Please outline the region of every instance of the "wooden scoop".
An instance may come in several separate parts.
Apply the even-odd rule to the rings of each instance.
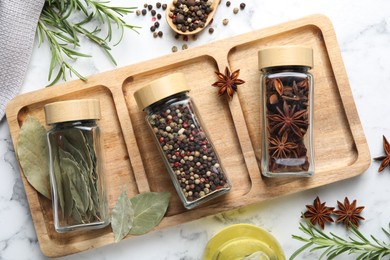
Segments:
[[[186,30],[188,31],[183,32],[183,31],[177,29],[176,25],[173,23],[173,19],[169,17],[169,13],[171,12],[171,7],[174,7],[173,1],[170,3],[166,11],[166,19],[168,24],[171,28],[174,31],[179,34],[184,35],[191,35],[196,34],[200,32],[207,27],[214,15],[220,2],[220,0],[212,0],[212,2],[211,6],[213,9],[208,15],[207,19],[206,20],[205,25],[203,28],[199,27],[196,29],[192,31]]]

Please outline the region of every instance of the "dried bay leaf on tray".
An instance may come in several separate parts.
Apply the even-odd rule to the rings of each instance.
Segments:
[[[133,225],[134,213],[131,201],[128,197],[124,186],[122,192],[117,201],[115,206],[112,211],[112,216],[111,223],[112,229],[114,233],[115,238],[115,242],[119,242],[122,239],[127,236],[129,232]]]
[[[165,214],[168,207],[170,197],[170,193],[166,192],[147,192],[138,195],[130,199],[134,209],[134,220],[132,229],[130,230],[130,234],[137,235],[145,234],[151,230],[159,224]]]
[[[25,176],[30,184],[41,194],[47,198],[51,199],[50,189],[50,185],[49,154],[45,128],[41,125],[39,121],[33,117],[29,116],[28,115],[22,126],[19,133],[17,148],[17,153],[21,167]]]

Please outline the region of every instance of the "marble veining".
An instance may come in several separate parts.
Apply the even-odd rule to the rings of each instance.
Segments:
[[[318,13],[326,14],[334,25],[352,91],[369,146],[372,157],[383,155],[382,138],[383,133],[390,141],[390,53],[389,49],[390,43],[390,2],[386,0],[378,0],[374,2],[345,0],[340,2],[335,0],[323,1],[299,0],[261,1],[246,1],[246,9],[234,15],[231,10],[242,1],[231,0],[232,6],[228,9],[225,5],[226,0],[223,0],[214,20],[215,33],[211,35],[206,31],[195,40],[191,39],[187,42],[176,40],[165,22],[160,22],[164,34],[163,38],[154,39],[149,30],[151,23],[150,15],[137,17],[132,15],[125,18],[129,23],[142,26],[138,34],[127,30],[122,43],[113,48],[112,53],[120,67],[169,54],[174,44],[181,52],[181,47],[185,42],[189,48],[305,16]],[[207,241],[222,228],[235,223],[249,223],[258,225],[271,232],[281,243],[287,256],[300,247],[301,243],[291,238],[292,234],[302,234],[298,229],[300,213],[305,211],[305,205],[311,203],[317,195],[329,205],[336,205],[337,200],[342,201],[346,195],[351,199],[357,199],[358,205],[366,206],[363,215],[366,220],[361,225],[361,232],[374,235],[381,239],[386,239],[381,231],[381,227],[388,227],[390,220],[390,168],[378,175],[379,162],[372,162],[368,170],[358,177],[299,193],[252,205],[138,237],[114,244],[62,258],[67,260],[78,259],[172,259],[191,260],[200,259]],[[6,120],[2,119],[0,126],[0,259],[45,259],[39,248],[13,148]],[[48,48],[44,44],[39,50],[36,43],[21,93],[43,88],[48,83],[47,79],[50,57]],[[86,76],[115,68],[97,47],[83,40],[84,51],[92,55],[94,59],[79,59],[76,64],[81,73]],[[112,0],[113,5],[128,5],[142,7],[145,2],[154,3],[158,1],[140,1]],[[342,236],[349,236],[348,232],[338,226],[330,225],[325,228]],[[317,259],[320,253],[306,254],[299,259]],[[223,26],[221,21],[227,17],[230,21],[228,26]],[[344,256],[338,259],[355,259],[354,256]]]

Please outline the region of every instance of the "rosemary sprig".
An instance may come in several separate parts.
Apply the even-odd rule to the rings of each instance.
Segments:
[[[328,259],[332,259],[344,253],[348,252],[348,254],[358,254],[357,260],[370,259],[381,259],[385,256],[390,254],[390,243],[381,242],[372,235],[370,237],[371,239],[367,238],[350,222],[350,230],[354,237],[349,237],[348,239],[344,239],[332,233],[326,234],[308,221],[304,219],[304,223],[300,223],[300,230],[304,232],[309,237],[305,237],[294,235],[292,235],[293,238],[306,243],[302,247],[295,251],[289,258],[291,260],[297,257],[302,252],[311,247],[310,252],[318,250],[326,250],[321,254],[320,259],[326,258]],[[390,232],[382,228],[383,232],[390,238]]]
[[[46,41],[49,45],[52,56],[51,57],[48,80],[51,80],[54,71],[58,70],[57,74],[48,86],[54,85],[61,79],[66,80],[67,73],[71,74],[73,73],[82,80],[87,80],[73,68],[73,62],[79,57],[92,57],[77,50],[81,48],[79,37],[85,37],[92,42],[98,45],[107,55],[112,62],[116,65],[115,59],[111,54],[109,44],[112,40],[113,36],[112,24],[116,25],[120,32],[118,41],[113,45],[115,46],[122,40],[125,27],[134,31],[138,26],[128,25],[121,17],[133,12],[136,7],[124,7],[108,6],[109,1],[87,0],[46,0],[37,27],[38,42],[39,46]],[[93,22],[99,24],[92,30],[88,29]],[[104,28],[107,32],[107,36],[99,36]]]

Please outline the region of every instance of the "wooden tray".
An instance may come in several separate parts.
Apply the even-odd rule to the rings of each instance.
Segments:
[[[110,209],[115,203],[124,184],[130,197],[148,191],[170,191],[172,196],[167,214],[156,230],[171,226],[253,203],[331,183],[356,176],[366,170],[370,163],[369,151],[356,109],[332,25],[326,17],[319,15],[309,17],[216,42],[138,64],[91,76],[86,84],[79,80],[21,95],[10,102],[6,113],[13,140],[16,147],[19,130],[27,114],[35,116],[44,124],[43,106],[47,103],[62,100],[85,98],[100,98],[102,109],[102,119],[100,123],[102,129]],[[195,101],[222,161],[233,187],[230,193],[193,210],[188,211],[182,206],[155,146],[144,119],[144,113],[138,109],[132,93],[149,82],[168,74],[179,71],[185,74],[192,88],[191,95]],[[315,64],[312,70],[315,80],[314,115],[315,175],[310,178],[262,178],[259,167],[261,120],[259,74],[257,66],[257,52],[260,48],[287,44],[302,44],[313,48]],[[58,257],[113,243],[114,237],[109,226],[102,230],[71,234],[58,234],[54,231],[51,202],[37,194],[22,175],[33,220],[42,251],[47,256]],[[240,77],[247,82],[239,87],[238,93],[231,102],[216,95],[217,89],[210,85],[217,80],[214,71],[223,71],[227,65],[232,70],[241,69]]]

